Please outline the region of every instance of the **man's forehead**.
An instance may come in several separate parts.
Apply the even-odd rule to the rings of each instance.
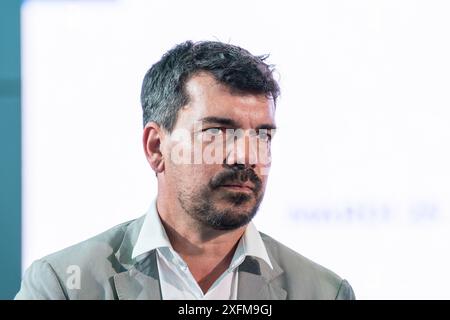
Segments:
[[[213,122],[212,119],[228,119],[229,125],[237,126],[250,123],[256,125],[270,123],[274,125],[274,118],[275,108],[273,99],[263,94],[240,93],[229,89],[228,87],[217,82],[212,75],[206,73],[202,73],[193,77],[187,82],[186,87],[189,98],[189,103],[180,110],[181,116],[188,122]]]
[[[217,81],[211,73],[205,72],[200,72],[190,78],[185,84],[186,92],[191,103],[200,100],[205,100],[207,99],[214,100],[218,97],[238,98],[244,102],[253,102],[256,100],[260,103],[266,103],[274,106],[274,102],[272,98],[264,93],[251,93],[238,90]]]
[[[186,92],[189,97],[189,100],[193,100],[204,95],[206,90],[211,87],[219,85],[219,84],[212,75],[204,72],[202,72],[194,75],[189,78],[186,82],[185,86]]]

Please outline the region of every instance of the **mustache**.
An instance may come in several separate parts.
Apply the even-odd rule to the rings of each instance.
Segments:
[[[244,183],[248,181],[252,182],[254,185],[254,192],[258,194],[261,189],[262,185],[262,181],[257,175],[252,168],[237,169],[233,168],[234,169],[228,169],[217,174],[210,182],[210,186],[213,190],[225,184],[240,183]]]

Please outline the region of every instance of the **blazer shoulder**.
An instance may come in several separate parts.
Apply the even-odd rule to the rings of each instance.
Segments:
[[[86,240],[36,260],[26,271],[23,278],[21,289],[16,298],[31,299],[35,298],[42,299],[68,298],[85,299],[103,299],[114,298],[114,290],[111,290],[111,278],[116,274],[123,271],[123,267],[117,259],[117,253],[121,248],[125,247],[124,251],[128,251],[140,231],[140,227],[145,216],[120,224],[104,232]]]
[[[272,262],[277,264],[283,271],[279,281],[283,282],[283,286],[288,289],[288,298],[293,299],[344,299],[354,297],[353,291],[348,282],[332,271],[325,267],[307,258],[264,233],[260,233]]]
[[[107,259],[111,254],[115,254],[123,242],[126,234],[131,233],[136,229],[137,233],[140,229],[140,220],[144,217],[141,217],[115,226],[99,234],[88,239],[43,257],[42,259],[48,262],[52,265],[57,265],[62,263],[71,261],[83,264],[83,262],[90,263],[94,260]]]

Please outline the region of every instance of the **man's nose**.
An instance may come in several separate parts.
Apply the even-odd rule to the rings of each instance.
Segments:
[[[226,163],[229,165],[234,165],[234,164],[250,166],[253,168],[257,165],[257,139],[244,131],[235,137],[231,142],[227,144],[227,154]]]

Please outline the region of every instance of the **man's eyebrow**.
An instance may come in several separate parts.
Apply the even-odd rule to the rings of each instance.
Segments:
[[[205,117],[199,120],[203,123],[215,124],[219,124],[233,127],[237,128],[239,127],[239,123],[234,120],[230,118],[225,118],[213,116],[208,116],[210,117]]]
[[[226,118],[213,116],[208,116],[210,117],[205,117],[199,120],[203,123],[212,124],[218,124],[232,127],[237,128],[239,128],[239,123],[234,120],[230,118]],[[272,129],[277,129],[276,125],[267,123],[269,124],[262,124],[258,126],[255,128],[256,130],[263,129],[271,130]]]
[[[272,124],[263,124],[261,125],[260,125],[255,128],[256,130],[263,129],[272,130],[272,129],[276,130],[277,129],[276,125]]]

